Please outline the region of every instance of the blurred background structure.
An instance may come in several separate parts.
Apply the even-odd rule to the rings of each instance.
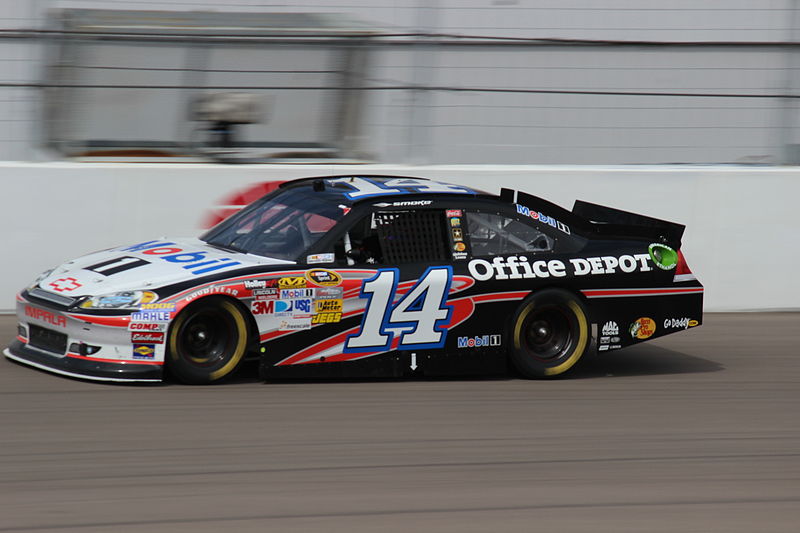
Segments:
[[[0,159],[38,161],[68,158],[279,161],[366,161],[423,164],[795,164],[800,162],[798,0],[618,0],[602,3],[591,0],[301,0],[279,3],[255,0],[157,2],[150,0],[0,0]]]

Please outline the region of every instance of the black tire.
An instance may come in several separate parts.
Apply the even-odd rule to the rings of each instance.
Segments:
[[[586,351],[590,343],[590,332],[586,308],[582,301],[570,292],[558,289],[547,289],[535,293],[526,299],[517,310],[512,321],[511,335],[510,358],[513,365],[523,377],[530,378],[550,377],[562,374],[574,366]]]
[[[243,359],[248,347],[248,332],[247,319],[243,311],[231,300],[224,298],[207,298],[190,305],[180,313],[170,327],[167,348],[167,369],[171,375],[181,382],[189,384],[205,384],[219,381],[233,374]]]

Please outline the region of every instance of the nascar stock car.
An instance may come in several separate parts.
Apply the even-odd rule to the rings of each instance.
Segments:
[[[555,376],[568,371],[588,351],[608,352],[701,324],[703,289],[679,252],[684,226],[578,200],[572,212],[530,194],[504,189],[497,195],[426,179],[388,176],[335,176],[288,181],[195,239],[156,239],[93,253],[45,272],[17,295],[18,334],[4,354],[12,360],[67,376],[109,381],[159,381],[167,375],[190,384],[215,382],[232,375],[244,358],[258,358],[261,378],[358,377],[487,374],[513,370],[527,378]]]

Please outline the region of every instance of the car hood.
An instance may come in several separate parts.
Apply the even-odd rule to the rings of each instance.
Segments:
[[[155,289],[170,284],[247,267],[284,264],[291,265],[295,262],[235,252],[230,252],[211,246],[196,238],[171,239],[163,238],[133,245],[114,248],[90,254],[63,264],[39,282],[39,287],[47,291],[67,297],[74,298],[107,294],[123,291],[142,289]]]

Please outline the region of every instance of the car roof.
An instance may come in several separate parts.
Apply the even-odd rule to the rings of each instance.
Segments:
[[[412,196],[429,198],[436,196],[457,196],[498,200],[498,196],[470,187],[417,177],[386,175],[370,175],[348,174],[343,175],[303,178],[286,182],[280,185],[281,189],[307,188],[311,192],[327,196],[332,200],[351,205],[370,200],[401,200]]]

